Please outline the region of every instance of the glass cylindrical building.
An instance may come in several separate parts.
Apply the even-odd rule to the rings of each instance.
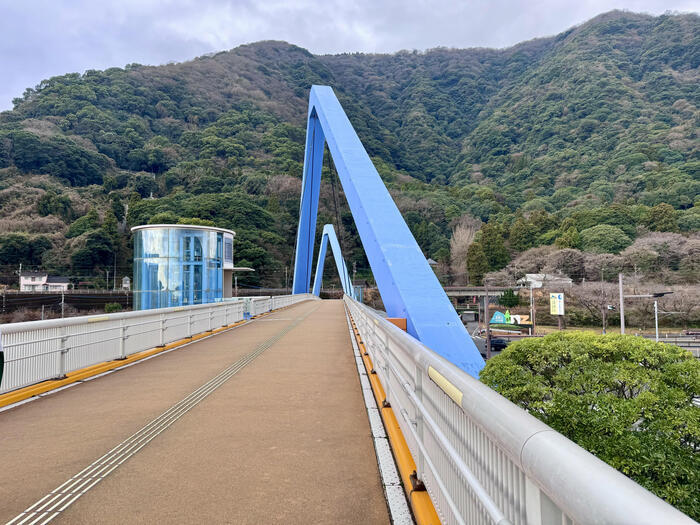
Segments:
[[[139,226],[132,228],[134,236],[134,280],[133,285],[134,309],[139,310],[215,302],[231,295],[231,276],[233,269],[233,231],[205,226],[159,224]]]

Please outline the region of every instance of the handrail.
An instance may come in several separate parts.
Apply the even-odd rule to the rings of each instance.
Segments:
[[[693,524],[693,520],[440,356],[366,306],[346,296],[344,300],[365,344],[394,411],[403,415],[399,422],[418,467],[418,477],[424,481],[441,519],[446,523],[506,523],[523,524],[576,523]]]
[[[257,297],[251,300],[225,301],[196,305],[37,321],[33,321],[0,325],[0,348],[4,348],[5,368],[0,384],[0,394],[46,380],[64,377],[67,373],[99,363],[116,359],[123,359],[132,354],[155,347],[162,347],[170,343],[232,324],[241,320],[298,302],[317,298],[310,294],[270,297]]]

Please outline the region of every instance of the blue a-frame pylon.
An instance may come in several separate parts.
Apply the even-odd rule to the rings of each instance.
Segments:
[[[300,214],[297,237],[293,293],[308,293],[311,277],[324,145],[327,143],[387,313],[391,317],[406,318],[408,332],[434,351],[475,377],[484,366],[484,362],[383,183],[334,93],[329,86],[312,86],[310,94]]]
[[[313,294],[319,297],[322,283],[325,260],[328,245],[330,244],[335,262],[342,285],[344,293],[355,299],[353,286],[348,271],[334,228],[332,224],[326,224],[323,229],[321,243],[316,268],[313,290]]]

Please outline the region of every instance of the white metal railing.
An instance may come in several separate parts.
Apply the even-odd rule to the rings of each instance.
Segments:
[[[262,313],[316,297],[310,294],[300,294],[291,296],[254,298],[250,301],[240,300],[189,306],[147,310],[101,315],[6,324],[0,325],[0,341],[4,350],[5,364],[0,390],[3,393],[45,380],[64,377],[66,373],[105,361],[124,358],[132,354],[219,328]]]
[[[418,477],[424,482],[442,522],[450,524],[484,524],[561,525],[602,523],[611,524],[690,524],[695,522],[682,513],[438,355],[367,307],[345,296],[344,300],[362,338],[416,463]]]

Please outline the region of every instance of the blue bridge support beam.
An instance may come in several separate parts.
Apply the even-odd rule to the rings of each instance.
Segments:
[[[310,283],[324,147],[327,143],[387,313],[391,317],[406,318],[408,332],[434,351],[477,378],[485,363],[432,270],[387,190],[332,89],[327,86],[312,86],[310,94],[300,214],[296,248],[293,293],[308,293]]]
[[[342,285],[344,293],[355,299],[353,286],[348,271],[334,228],[332,224],[326,224],[323,229],[321,243],[316,268],[313,290],[313,295],[320,296],[327,246],[330,244],[334,259]]]

